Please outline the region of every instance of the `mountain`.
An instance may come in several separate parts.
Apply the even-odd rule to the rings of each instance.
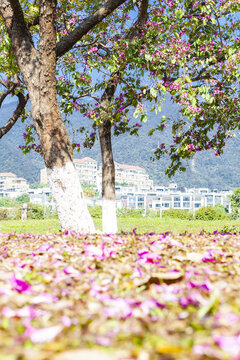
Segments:
[[[40,155],[34,152],[24,155],[18,147],[19,145],[23,144],[23,134],[25,129],[25,125],[19,120],[8,133],[0,139],[0,172],[11,172],[15,173],[19,177],[23,177],[31,183],[38,182],[40,181],[40,169],[44,167],[44,162]],[[0,110],[0,126],[3,126],[5,123],[11,116],[16,107],[16,103],[12,102],[2,106]]]
[[[166,101],[165,105],[163,106],[161,114],[149,113],[149,117],[148,122],[143,125],[139,132],[139,136],[130,136],[126,134],[113,138],[113,149],[115,162],[137,165],[146,169],[155,184],[166,185],[170,182],[177,182],[178,185],[190,187],[208,187],[212,189],[232,189],[240,186],[240,168],[238,165],[238,159],[240,159],[240,136],[238,135],[234,138],[229,139],[224,154],[219,157],[215,157],[214,152],[209,151],[196,154],[194,160],[190,160],[186,163],[187,167],[187,171],[183,173],[178,172],[175,176],[170,179],[164,173],[166,168],[170,162],[167,156],[159,161],[152,162],[149,158],[153,155],[153,151],[159,143],[171,140],[170,130],[154,133],[152,137],[147,136],[149,130],[157,125],[161,116],[165,115],[173,118],[177,116],[178,108],[172,105],[170,101]],[[25,125],[18,121],[10,132],[0,139],[0,172],[12,172],[27,179],[30,183],[39,182],[39,170],[45,166],[42,157],[34,152],[24,156],[18,146],[23,144],[23,134]],[[85,156],[89,156],[101,163],[101,155],[99,142],[90,150],[82,148],[80,153],[75,153],[74,157],[80,158]],[[4,124],[14,110],[16,104],[10,103],[3,106],[0,110],[0,127]],[[83,120],[77,112],[70,119],[74,128],[86,125],[86,121]],[[83,142],[83,136],[71,135],[75,142]],[[67,125],[70,134],[73,126]]]

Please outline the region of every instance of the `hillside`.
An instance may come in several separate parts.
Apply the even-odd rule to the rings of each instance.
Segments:
[[[221,157],[215,157],[213,152],[210,151],[196,155],[194,161],[190,161],[187,165],[187,171],[184,173],[178,173],[173,178],[169,179],[164,173],[169,161],[167,158],[153,162],[150,159],[157,144],[170,138],[170,133],[167,131],[163,133],[156,133],[151,137],[147,136],[148,131],[158,123],[160,115],[156,115],[151,113],[149,117],[149,121],[140,129],[139,136],[122,135],[113,139],[113,148],[115,161],[120,163],[133,164],[140,166],[146,169],[156,184],[161,184],[165,185],[173,181],[183,186],[207,187],[220,189],[227,188],[234,188],[240,186],[240,169],[238,163],[238,159],[240,159],[240,139],[239,135],[235,138],[229,140],[224,153]],[[19,121],[10,132],[0,140],[0,172],[5,172],[10,171],[26,178],[30,183],[39,182],[39,171],[44,165],[43,161],[40,155],[34,153],[23,155],[17,147],[23,143],[22,133],[24,132],[24,125]],[[73,156],[77,157],[89,156],[101,162],[101,157],[99,144],[96,144],[93,149],[89,150],[83,149]],[[8,104],[3,106],[0,112],[0,125],[2,126],[14,109],[14,104]],[[178,109],[172,106],[170,102],[166,102],[161,115],[176,116]],[[83,120],[76,114],[70,118],[75,125],[75,127],[83,125]],[[78,142],[84,138],[74,138]]]

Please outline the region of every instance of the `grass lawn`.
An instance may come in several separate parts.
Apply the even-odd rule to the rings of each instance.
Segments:
[[[216,230],[220,232],[240,232],[240,219],[236,220],[199,221],[195,220],[186,220],[166,218],[161,219],[150,217],[122,217],[118,219],[118,224],[119,232],[131,232],[135,227],[137,233],[145,233],[154,232],[158,233],[167,232],[171,232],[175,234],[184,233],[197,233],[204,232],[211,233]],[[16,233],[31,233],[35,234],[39,233],[43,234],[47,232],[52,233],[60,232],[60,228],[59,221],[55,219],[47,219],[43,220],[29,220],[25,221],[17,220],[12,220],[0,221],[0,232],[7,233],[15,232]],[[101,219],[94,219],[97,230],[101,230]]]

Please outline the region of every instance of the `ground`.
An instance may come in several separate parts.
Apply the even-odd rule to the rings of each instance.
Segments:
[[[85,236],[73,233],[36,235],[28,234],[0,234],[0,360],[87,360],[95,359],[102,360],[156,360],[207,359],[240,360],[240,300],[239,296],[240,264],[240,234],[197,234],[174,235],[170,233],[157,234],[153,233],[139,234],[135,231],[118,235],[91,235]]]

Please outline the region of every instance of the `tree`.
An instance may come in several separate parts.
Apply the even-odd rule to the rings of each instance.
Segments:
[[[172,22],[177,23],[181,18],[181,25],[176,32],[175,39],[175,45],[172,50],[172,64],[161,78],[163,90],[171,94],[172,101],[179,105],[179,117],[175,119],[172,126],[173,144],[162,143],[154,153],[157,159],[166,154],[171,158],[171,164],[165,173],[172,177],[177,170],[186,171],[181,160],[190,158],[200,151],[212,149],[217,157],[221,155],[228,138],[234,136],[234,131],[240,129],[239,117],[240,113],[239,101],[240,89],[239,85],[240,75],[239,71],[240,59],[240,54],[239,50],[240,38],[239,1],[235,0],[227,1],[214,1],[210,0],[202,2],[186,1],[186,12],[181,7],[176,10]],[[164,47],[161,51],[163,60],[168,62],[169,54]],[[151,61],[157,65],[159,59],[154,55]],[[173,9],[179,6],[173,1],[171,5]],[[162,126],[166,125],[166,119],[162,119]],[[174,48],[178,49],[177,53]]]
[[[238,215],[240,207],[240,188],[236,188],[233,192],[234,193],[230,196],[229,196],[231,208],[234,214],[234,215]]]
[[[17,204],[21,204],[30,202],[30,196],[27,194],[21,194],[23,195],[18,195],[20,196],[16,197],[16,202]]]
[[[79,110],[93,122],[93,131],[88,135],[84,145],[88,147],[93,146],[98,130],[102,153],[103,169],[103,199],[112,203],[111,211],[103,211],[103,229],[116,231],[116,221],[105,222],[104,218],[114,219],[114,209],[113,201],[115,197],[114,164],[111,146],[111,130],[116,135],[128,131],[132,134],[137,134],[137,130],[147,118],[146,110],[144,104],[145,100],[154,102],[152,111],[160,111],[159,107],[165,93],[170,93],[173,100],[181,106],[181,114],[178,119],[174,119],[172,130],[174,144],[169,147],[164,143],[155,151],[156,159],[167,153],[173,161],[167,172],[171,177],[177,169],[184,170],[181,159],[191,157],[195,152],[209,147],[213,148],[219,143],[224,144],[224,140],[228,135],[222,119],[224,114],[228,125],[233,128],[237,126],[236,110],[232,111],[233,122],[229,121],[230,113],[225,110],[229,106],[234,110],[237,96],[229,87],[231,82],[238,83],[236,72],[239,57],[237,53],[238,45],[239,22],[233,22],[235,13],[238,9],[236,1],[225,1],[219,2],[210,0],[203,3],[198,3],[191,1],[162,1],[161,4],[152,2],[148,10],[148,1],[137,2],[139,14],[138,21],[127,29],[125,22],[121,19],[121,29],[112,34],[105,33],[96,40],[96,34],[91,34],[86,47],[80,48],[81,58],[85,58],[81,70],[73,81],[65,76],[61,77],[62,94],[66,95],[62,100],[63,107],[68,111]],[[140,121],[130,127],[128,111],[130,107],[134,108],[134,118],[140,116]],[[64,64],[64,68],[76,72],[77,54],[70,64]],[[219,132],[210,140],[206,134],[214,128],[219,121]],[[157,129],[163,131],[168,122],[163,117]],[[92,75],[96,70],[99,78],[104,73],[104,80],[95,81]],[[95,101],[82,104],[79,100],[88,97]],[[229,73],[229,65],[234,63],[235,71]],[[193,123],[188,130],[186,118]],[[77,85],[77,78],[81,79],[81,89]],[[152,129],[149,135],[153,134],[156,129]],[[205,115],[207,121],[202,121]],[[71,94],[75,89],[76,95]],[[103,89],[103,95],[99,92]],[[216,103],[214,97],[218,97]],[[196,114],[196,121],[193,120]]]
[[[86,205],[81,187],[72,160],[72,149],[57,101],[56,74],[56,59],[62,56],[68,51],[90,31],[125,1],[121,0],[110,0],[97,10],[92,6],[88,4],[82,10],[95,10],[92,14],[88,14],[76,28],[58,42],[56,36],[56,13],[58,9],[56,0],[41,0],[38,6],[38,1],[27,2],[15,0],[0,0],[0,12],[11,47],[11,61],[15,67],[15,72],[21,74],[21,79],[27,89],[31,103],[31,110],[35,128],[38,136],[45,163],[52,192],[62,229],[72,229],[82,232],[94,232],[94,226]],[[31,7],[37,7],[39,14],[28,23],[24,11],[30,11]],[[37,33],[38,39],[36,40],[30,30],[31,26],[39,24]],[[11,84],[7,87],[7,91],[14,86]],[[19,106],[23,99],[19,99]]]
[[[102,227],[104,232],[113,233],[117,232],[117,223],[115,197],[115,170],[111,140],[113,124],[118,122],[118,118],[119,104],[111,105],[116,96],[117,88],[123,84],[126,75],[124,69],[130,64],[125,60],[119,63],[119,52],[123,53],[122,46],[125,43],[132,42],[131,47],[136,46],[133,40],[139,38],[147,20],[148,12],[148,0],[140,0],[136,2],[138,14],[137,20],[128,28],[125,23],[129,20],[125,12],[117,17],[118,26],[114,26],[114,30],[107,34],[104,28],[104,35],[97,33],[93,33],[83,49],[79,54],[75,52],[71,58],[71,64],[64,62],[63,68],[66,75],[66,67],[72,75],[73,81],[69,79],[66,81],[65,77],[60,77],[59,92],[63,96],[62,103],[62,108],[65,113],[72,112],[74,108],[81,108],[81,112],[85,112],[90,120],[94,120],[93,131],[85,142],[85,147],[91,147],[94,142],[98,132],[100,142],[102,159]],[[89,85],[92,81],[90,73],[94,69],[101,73],[107,75],[103,81],[99,81],[90,88]],[[91,110],[91,104],[82,104],[77,101],[87,97],[94,99],[98,106]],[[76,70],[83,57],[86,61],[82,72]],[[131,92],[127,103],[124,107],[131,105],[133,101],[133,93]],[[77,88],[78,94],[74,96],[72,90]],[[82,86],[78,88],[78,84],[79,78]],[[126,124],[120,126],[126,131]],[[87,69],[89,66],[89,74]]]

